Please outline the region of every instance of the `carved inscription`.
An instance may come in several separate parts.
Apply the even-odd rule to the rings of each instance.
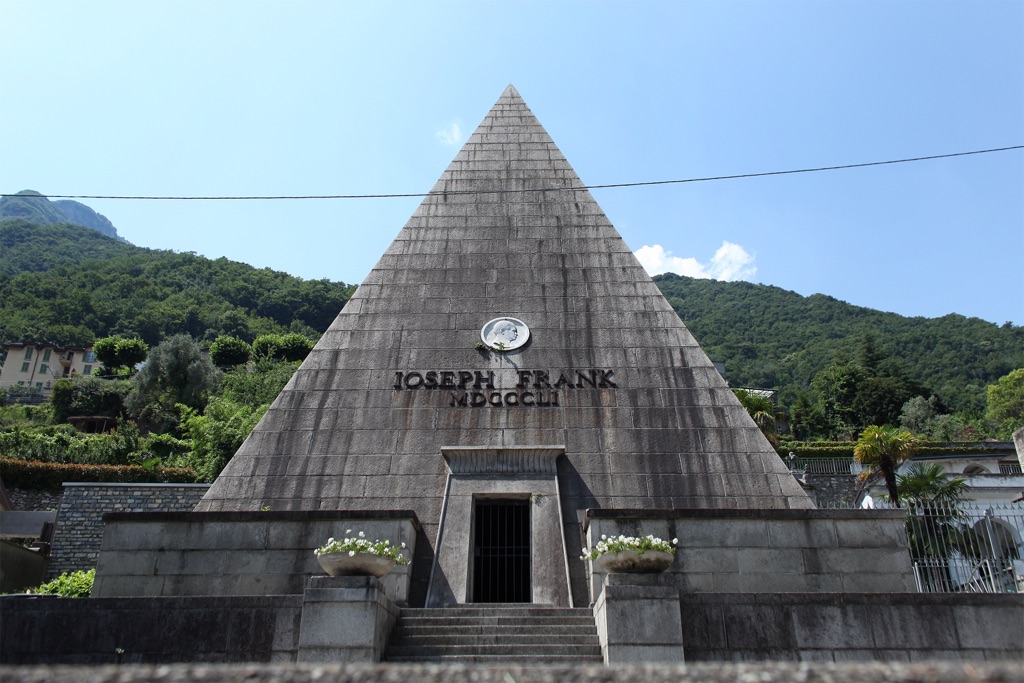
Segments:
[[[514,388],[497,388],[495,371],[462,370],[396,371],[393,388],[398,391],[411,391],[422,390],[447,392],[449,406],[474,408],[491,407],[558,407],[560,392],[586,389],[613,390],[618,387],[613,378],[615,371],[608,369],[588,369],[559,371],[537,370],[520,370],[516,372],[517,382]]]

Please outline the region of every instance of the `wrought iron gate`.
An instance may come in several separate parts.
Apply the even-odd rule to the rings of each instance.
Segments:
[[[528,500],[481,500],[474,503],[475,527],[473,573],[473,601],[489,603],[506,602],[531,602],[531,549],[530,508]]]

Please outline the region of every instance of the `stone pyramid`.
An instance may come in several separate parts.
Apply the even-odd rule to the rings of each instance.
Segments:
[[[481,449],[511,456],[538,447],[558,448],[557,481],[566,528],[576,525],[587,508],[810,508],[814,506],[750,418],[516,90],[510,84],[197,507],[197,511],[234,510],[415,510],[431,545],[435,541],[450,467],[442,450]]]

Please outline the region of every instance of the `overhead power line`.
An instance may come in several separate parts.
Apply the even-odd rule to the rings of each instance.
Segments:
[[[374,199],[415,198],[439,195],[458,195],[488,193],[513,193],[591,189],[599,189],[650,186],[741,179],[840,170],[916,162],[1024,149],[1024,145],[1004,147],[891,160],[809,168],[682,179],[587,185],[569,188],[559,187],[520,189],[444,191],[421,193],[356,194],[342,195],[262,195],[240,196],[157,196],[135,195],[68,195],[54,194],[38,195],[0,194],[0,197],[36,197],[52,199],[160,200],[193,201],[244,200],[305,200],[328,199]]]

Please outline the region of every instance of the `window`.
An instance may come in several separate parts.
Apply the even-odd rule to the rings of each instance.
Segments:
[[[21,368],[21,372],[25,373],[30,371],[30,362],[24,362]]]
[[[44,363],[40,365],[40,370],[39,370],[41,374],[46,374],[48,371],[48,364]]]
[[[25,353],[24,358],[26,360],[31,360],[33,351],[33,348],[29,347],[25,349]]]
[[[42,360],[45,362],[50,360],[51,353],[51,349],[46,349],[45,351],[44,349]]]
[[[85,351],[84,361],[88,363],[95,363],[95,358],[94,354],[92,350]]]
[[[42,382],[36,382],[36,385],[35,385],[37,389],[41,389],[43,385]]]
[[[83,375],[90,375],[92,370],[92,365],[86,364],[83,368]]]

